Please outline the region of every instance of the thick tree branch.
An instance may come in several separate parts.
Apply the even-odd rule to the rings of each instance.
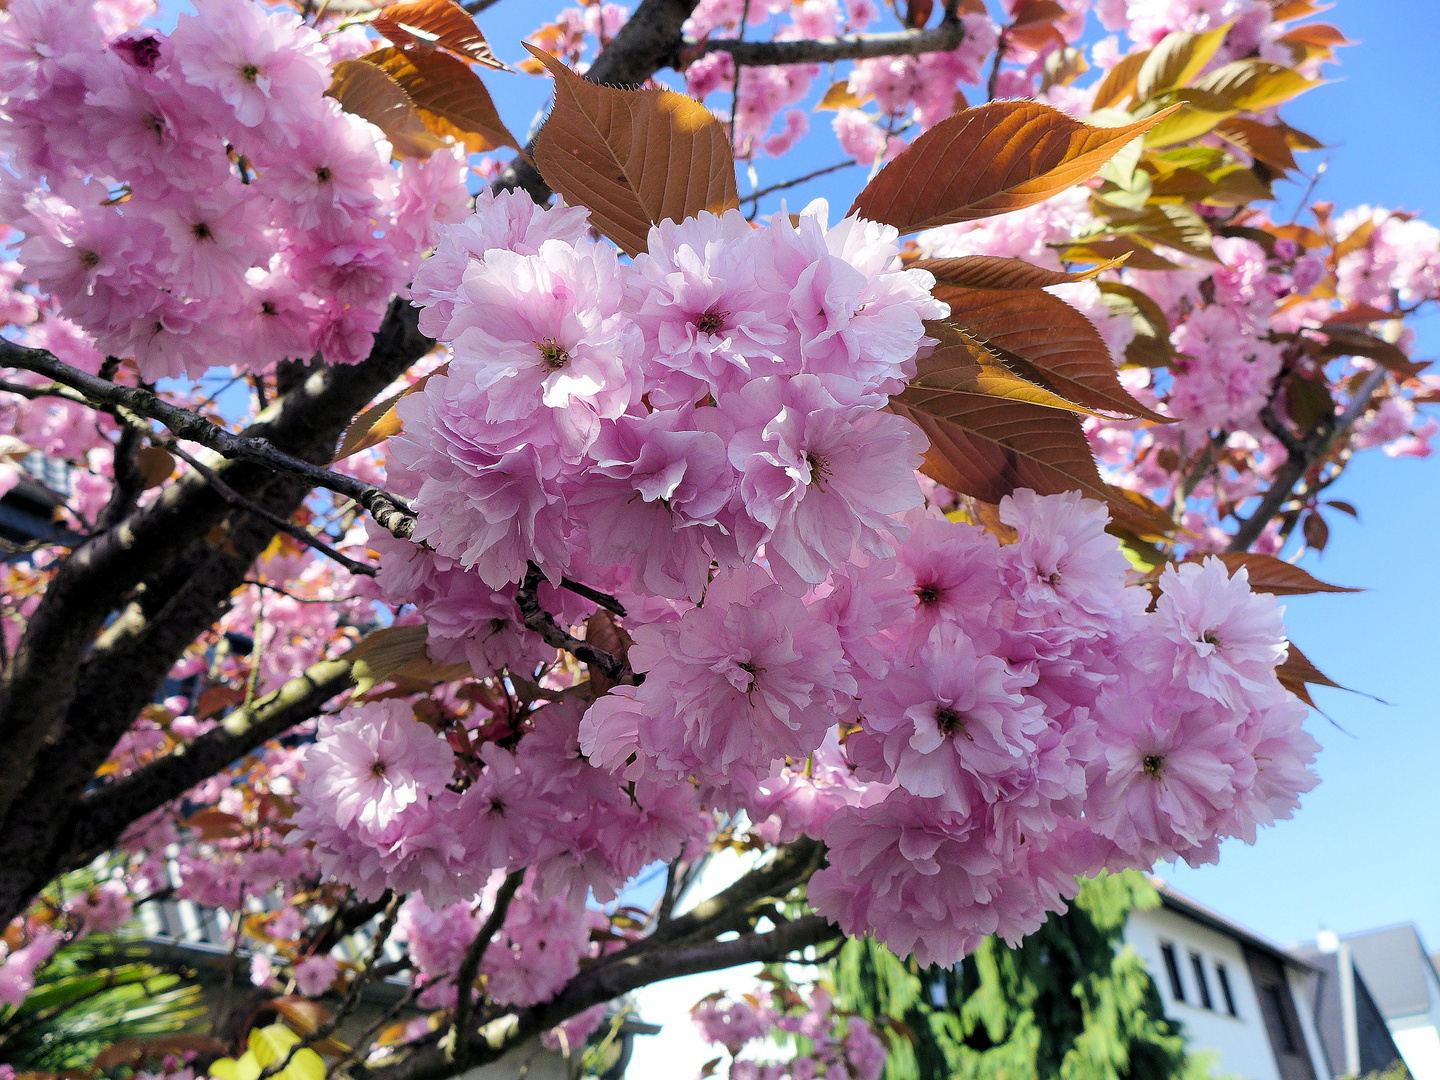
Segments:
[[[887,33],[849,35],[833,38],[790,41],[745,41],[718,39],[686,44],[681,51],[682,61],[692,62],[709,53],[728,52],[737,66],[767,66],[833,62],[890,56],[917,55],[955,50],[964,42],[965,32],[962,21],[943,21],[935,28]]]
[[[720,893],[701,902],[684,914],[663,924],[646,942],[673,942],[704,933],[711,936],[733,926],[718,927],[719,922],[730,922],[737,913],[745,913],[755,901],[767,897],[781,897],[806,880],[820,866],[824,849],[820,842],[803,837],[779,849],[770,862],[749,872]]]
[[[803,949],[841,936],[839,929],[819,915],[802,916],[769,932],[743,934],[733,939],[655,950],[628,951],[592,964],[571,979],[561,993],[548,1002],[502,1016],[471,1034],[471,1068],[498,1059],[521,1043],[596,1004],[604,1003],[639,987],[684,975],[713,971],[751,962],[778,962]],[[416,1053],[399,1064],[362,1073],[368,1080],[444,1080],[463,1071],[436,1046]]]

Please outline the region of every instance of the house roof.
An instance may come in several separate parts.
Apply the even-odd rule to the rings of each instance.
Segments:
[[[1413,924],[1404,924],[1343,937],[1378,1007],[1387,1020],[1429,1012],[1433,1005],[1427,972],[1435,981],[1440,981]]]
[[[1152,875],[1149,879],[1158,891],[1164,907],[1236,940],[1287,965],[1309,972],[1319,970],[1310,961],[1294,954],[1243,926],[1203,905],[1179,892],[1162,879]]]

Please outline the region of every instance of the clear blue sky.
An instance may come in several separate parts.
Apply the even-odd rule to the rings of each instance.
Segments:
[[[1336,514],[1329,551],[1306,565],[1327,580],[1368,589],[1360,595],[1303,597],[1290,600],[1287,616],[1292,638],[1335,680],[1385,698],[1391,706],[1334,690],[1317,690],[1317,700],[1346,733],[1314,714],[1310,728],[1324,748],[1318,765],[1323,781],[1295,818],[1265,833],[1254,848],[1231,842],[1214,868],[1161,868],[1177,888],[1281,943],[1312,937],[1323,926],[1343,933],[1396,922],[1415,921],[1431,949],[1440,949],[1440,779],[1440,458],[1393,461],[1372,451],[1362,456],[1332,492],[1360,508],[1360,523]],[[1440,4],[1432,0],[1341,0],[1324,16],[1361,44],[1342,51],[1342,65],[1328,70],[1335,84],[1315,90],[1286,107],[1287,120],[1324,141],[1330,149],[1305,156],[1307,172],[1325,156],[1331,160],[1315,195],[1345,207],[1366,202],[1421,211],[1440,221],[1440,67],[1433,48],[1440,39]],[[553,10],[509,1],[489,10],[480,20],[500,56],[513,61],[522,54],[517,41]],[[498,74],[488,77],[507,121],[521,138],[545,101],[548,80]],[[842,159],[823,113],[814,115],[817,130],[779,168],[762,164],[762,186]],[[857,169],[789,193],[792,207],[823,194],[842,213],[862,180]],[[1440,318],[1421,323],[1421,356],[1440,356]],[[1281,187],[1279,217],[1288,218],[1301,189]]]

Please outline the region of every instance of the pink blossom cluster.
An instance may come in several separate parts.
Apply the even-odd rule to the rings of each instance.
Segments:
[[[811,880],[810,902],[852,934],[875,933],[899,952],[950,963],[991,932],[1016,940],[1064,903],[1076,876],[1173,857],[1213,860],[1219,840],[1288,814],[1315,780],[1306,768],[1315,748],[1273,670],[1287,652],[1279,608],[1218,561],[1167,571],[1152,612],[1097,503],[1019,491],[999,508],[1013,543],[926,509],[914,474],[924,437],[882,408],[925,346],[923,318],[944,314],[923,271],[902,269],[893,231],[853,218],[827,229],[822,206],[754,229],[736,214],[659,225],[632,265],[583,235],[584,213],[504,196],[482,199],[473,218],[448,230],[413,286],[428,332],[452,344],[449,369],[399,405],[406,431],[391,444],[391,481],[413,496],[425,550],[382,541],[382,589],[442,615],[430,640],[531,681],[554,657],[518,617],[514,589],[531,564],[555,583],[568,573],[621,599],[635,680],[584,704],[563,694],[513,723],[469,733],[460,753],[397,703],[363,706],[324,728],[308,759],[295,838],[313,841],[322,867],[371,896],[389,884],[443,905],[473,896],[494,870],[534,865],[537,895],[604,896],[646,862],[683,847],[699,806],[748,815],[769,840],[810,835],[828,844],[830,865]],[[563,625],[580,625],[594,608],[552,587],[537,597]]]
[[[457,755],[453,742],[416,718],[405,702],[388,700],[347,708],[338,720],[321,726],[318,740],[305,755],[305,775],[296,788],[300,804],[289,839],[292,851],[303,852],[308,842],[321,869],[371,899],[387,889],[419,893],[435,909],[469,901],[490,882],[493,872],[535,867],[532,887],[540,904],[559,897],[580,913],[590,893],[603,902],[639,870],[653,862],[675,858],[704,833],[710,819],[701,814],[693,790],[645,779],[631,787],[585,760],[578,746],[579,702],[546,705],[503,741],[464,739],[470,751]]]
[[[744,996],[711,995],[692,1008],[691,1017],[705,1040],[725,1049],[729,1053],[728,1080],[816,1080],[817,1076],[835,1080],[877,1080],[883,1072],[887,1054],[886,1045],[863,1016],[835,1012],[830,992],[820,984],[810,987],[805,995],[782,983],[774,992],[763,986]],[[796,1038],[805,1040],[807,1052],[784,1054],[781,1049]],[[780,1061],[759,1060],[780,1055]],[[739,1057],[748,1050],[756,1056]]]
[[[196,15],[181,15],[171,35],[142,27],[108,38],[86,0],[17,0],[0,19],[0,71],[6,168],[0,181],[0,216],[24,235],[18,253],[26,275],[105,353],[135,357],[143,380],[200,373],[218,363],[258,372],[287,357],[352,364],[365,356],[387,305],[433,237],[433,223],[454,220],[466,206],[465,161],[461,149],[443,149],[393,168],[390,147],[380,130],[325,96],[335,58],[325,40],[296,15],[267,11],[247,0],[203,0]]]

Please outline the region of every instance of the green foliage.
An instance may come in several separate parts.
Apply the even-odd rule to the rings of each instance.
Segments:
[[[1159,897],[1141,875],[1129,872],[1087,881],[1067,915],[1055,916],[1014,950],[992,937],[955,969],[925,968],[900,960],[872,939],[852,940],[843,949],[835,965],[836,1008],[864,1013],[882,1031],[889,1029],[892,1049],[884,1080],[1199,1080],[1207,1074],[1201,1062],[1187,1056],[1181,1026],[1165,1018],[1160,997],[1140,958],[1121,940],[1130,909],[1155,906]]]
[[[54,1070],[88,1067],[98,1053],[123,1039],[145,1039],[180,1030],[204,1013],[200,988],[148,961],[143,948],[113,936],[91,935],[60,949],[46,966],[37,972],[35,988],[22,1005],[0,1011],[0,1060],[24,1070]]]

